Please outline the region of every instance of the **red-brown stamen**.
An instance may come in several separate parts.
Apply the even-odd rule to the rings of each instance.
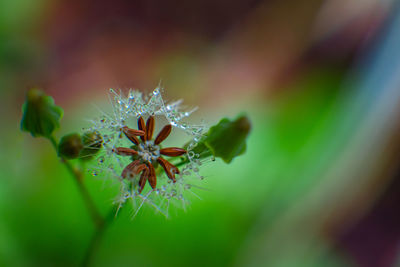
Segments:
[[[169,179],[170,179],[174,182],[176,182],[175,175],[175,174],[179,174],[180,172],[178,168],[163,158],[161,157],[160,156],[157,160],[163,168],[165,171]]]
[[[172,126],[171,125],[168,125],[164,126],[162,130],[159,133],[156,138],[154,142],[155,145],[157,145],[159,144],[167,138],[171,132],[172,128]]]
[[[138,190],[139,194],[140,194],[144,188],[145,185],[148,178],[149,173],[149,169],[146,167],[147,168],[143,171],[141,176],[139,180],[139,192]]]
[[[137,155],[138,153],[138,152],[132,149],[128,148],[120,147],[118,147],[114,149],[114,153],[115,151],[118,155],[127,156]]]
[[[150,162],[148,165],[149,170],[149,174],[148,179],[150,186],[154,189],[156,186],[157,181],[156,179],[156,175],[154,167]]]
[[[142,136],[146,133],[143,131],[131,129],[125,126],[124,128],[123,126],[123,131],[125,135],[129,140],[137,145],[140,143],[137,137],[135,136]]]
[[[150,116],[147,121],[146,124],[146,140],[151,140],[153,135],[154,129],[154,117],[152,116]]]
[[[179,156],[184,154],[185,153],[187,152],[185,151],[187,150],[176,147],[171,147],[167,148],[164,148],[160,150],[160,154],[173,157]]]
[[[132,162],[125,167],[122,172],[121,176],[125,179],[128,174],[131,174],[133,173],[133,169],[141,162],[138,160],[136,160]],[[133,177],[131,175],[129,176]]]

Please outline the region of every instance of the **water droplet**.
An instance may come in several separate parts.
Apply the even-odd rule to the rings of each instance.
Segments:
[[[105,159],[104,156],[102,156],[98,158],[98,163],[100,164],[104,163]]]
[[[175,189],[172,189],[171,192],[171,196],[174,197],[178,194],[177,193]]]
[[[189,184],[185,184],[184,188],[187,190],[191,189],[191,185]]]
[[[97,171],[93,170],[91,173],[93,176],[97,176],[98,175]]]

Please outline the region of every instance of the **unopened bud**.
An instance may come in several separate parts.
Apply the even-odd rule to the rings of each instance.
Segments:
[[[80,154],[81,159],[83,160],[87,160],[91,159],[94,155],[98,153],[101,148],[102,148],[103,140],[102,136],[96,131],[90,131],[92,132],[87,132],[83,134],[82,138],[83,148]]]
[[[67,135],[66,135],[62,137],[58,146],[58,155],[63,158],[70,159],[78,158],[83,148],[82,140],[79,134],[75,133]]]

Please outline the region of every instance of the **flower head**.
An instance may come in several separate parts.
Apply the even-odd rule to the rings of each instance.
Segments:
[[[169,203],[176,203],[185,208],[188,201],[184,193],[188,191],[194,194],[190,189],[195,186],[196,181],[204,179],[199,173],[199,166],[203,163],[193,149],[202,137],[205,125],[191,125],[184,120],[196,109],[186,111],[181,108],[182,100],[168,103],[162,98],[161,89],[157,87],[151,94],[147,96],[138,91],[130,90],[127,97],[110,89],[110,99],[113,109],[111,114],[104,113],[99,119],[92,121],[93,125],[90,130],[100,133],[103,139],[103,152],[99,153],[96,166],[92,168],[92,174],[96,176],[103,172],[105,178],[112,178],[120,184],[120,194],[117,200],[121,205],[131,199],[137,211],[146,203],[168,216]],[[187,138],[182,149],[178,146],[164,147],[165,140],[175,134],[181,134],[178,139]],[[157,136],[153,137],[157,125],[164,125],[158,132]],[[132,126],[137,124],[137,130]],[[178,141],[174,138],[174,144]],[[144,118],[147,118],[146,124]]]
[[[187,150],[176,147],[160,148],[160,143],[166,139],[170,133],[172,126],[167,124],[160,132],[154,140],[152,140],[154,129],[154,116],[150,116],[145,125],[143,117],[139,117],[138,122],[138,126],[139,130],[130,129],[127,126],[123,127],[123,132],[128,139],[134,144],[133,148],[118,147],[113,151],[119,155],[131,156],[132,162],[124,168],[121,174],[122,178],[133,178],[141,172],[142,173],[139,180],[139,187],[138,192],[141,193],[147,181],[154,190],[156,187],[157,181],[155,169],[153,165],[156,163],[160,164],[169,178],[175,183],[176,181],[175,174],[179,174],[179,169],[161,156],[161,155],[175,157],[183,155]],[[135,136],[140,136],[141,142],[137,137]]]

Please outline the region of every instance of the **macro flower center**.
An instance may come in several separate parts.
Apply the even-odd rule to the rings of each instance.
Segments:
[[[171,157],[178,157],[188,152],[184,149],[176,147],[169,147],[161,149],[157,146],[171,134],[172,124],[165,125],[154,140],[152,141],[154,129],[154,116],[150,116],[145,124],[143,117],[139,117],[138,122],[138,130],[132,129],[125,126],[120,129],[130,141],[137,146],[137,150],[131,148],[121,147],[113,148],[113,152],[123,156],[139,156],[142,160],[132,158],[132,162],[125,167],[121,174],[121,178],[132,177],[142,172],[138,184],[139,188],[138,192],[141,193],[147,181],[149,182],[152,189],[155,189],[157,181],[155,168],[154,168],[153,163],[158,162],[165,171],[169,179],[175,183],[176,181],[175,175],[180,173],[178,168],[160,155]],[[141,141],[136,137],[140,137]]]
[[[160,150],[159,146],[154,144],[154,141],[150,140],[151,141],[146,141],[138,145],[138,156],[140,156],[144,161],[148,162],[152,162],[158,160],[156,159],[160,157]]]

